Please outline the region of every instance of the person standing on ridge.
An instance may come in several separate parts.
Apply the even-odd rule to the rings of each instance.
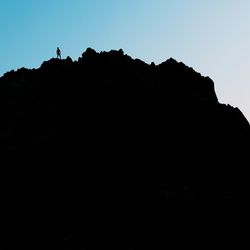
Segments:
[[[56,52],[57,56],[57,59],[61,59],[61,52],[58,46]]]

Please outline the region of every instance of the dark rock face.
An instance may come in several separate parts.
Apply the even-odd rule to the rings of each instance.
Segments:
[[[2,243],[10,248],[71,249],[87,249],[122,248],[126,249],[225,248],[249,248],[249,242],[248,167],[248,158],[250,151],[250,125],[239,109],[219,103],[211,80],[172,58],[157,66],[153,63],[149,65],[137,59],[135,60],[124,54],[123,50],[97,53],[92,49],[87,49],[76,63],[69,58],[63,60],[53,59],[43,63],[39,69],[29,70],[25,68],[7,73],[0,79],[0,112],[1,116],[0,145],[1,166],[4,192],[7,196],[3,203],[7,210],[7,215],[1,225],[5,232]],[[236,208],[240,209],[240,213],[236,213]],[[13,193],[18,197],[12,199]]]

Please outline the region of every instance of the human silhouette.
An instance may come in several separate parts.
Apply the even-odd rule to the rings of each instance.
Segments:
[[[56,54],[57,54],[57,58],[60,59],[61,59],[61,52],[59,48],[60,47],[57,47]]]

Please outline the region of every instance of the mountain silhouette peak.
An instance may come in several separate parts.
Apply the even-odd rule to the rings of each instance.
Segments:
[[[124,249],[129,241],[133,249],[167,249],[222,248],[250,248],[250,243],[247,231],[250,221],[248,200],[249,190],[248,169],[247,164],[250,151],[250,125],[239,109],[219,102],[214,89],[214,83],[209,77],[205,77],[186,65],[171,58],[158,65],[149,64],[125,54],[122,49],[99,53],[89,47],[76,62],[69,57],[62,59],[51,59],[45,62],[37,69],[21,69],[9,72],[0,78],[0,163],[3,170],[8,191],[20,195],[16,201],[11,199],[9,204],[12,217],[1,223],[5,233],[11,231],[10,235],[2,238],[8,249],[18,248],[47,249],[48,243],[53,248]],[[21,198],[24,193],[31,197],[28,201]],[[243,208],[240,214],[235,214],[235,208]],[[137,239],[144,239],[136,244]],[[32,216],[26,216],[29,211]]]

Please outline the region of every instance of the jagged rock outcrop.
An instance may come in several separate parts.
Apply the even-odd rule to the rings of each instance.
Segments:
[[[46,249],[51,248],[128,248],[132,249],[181,248],[249,247],[247,224],[249,220],[247,199],[249,190],[248,183],[248,157],[250,150],[250,128],[248,122],[239,109],[219,103],[212,80],[201,75],[185,65],[171,58],[159,65],[149,65],[140,60],[129,57],[122,50],[98,53],[89,47],[77,61],[52,59],[43,63],[39,69],[21,69],[7,73],[0,80],[0,112],[1,116],[0,145],[1,168],[4,173],[7,193],[20,195],[24,193],[30,196],[26,199],[7,199],[9,217],[2,227],[6,227],[6,245]],[[235,208],[241,208],[241,215],[233,213]]]

